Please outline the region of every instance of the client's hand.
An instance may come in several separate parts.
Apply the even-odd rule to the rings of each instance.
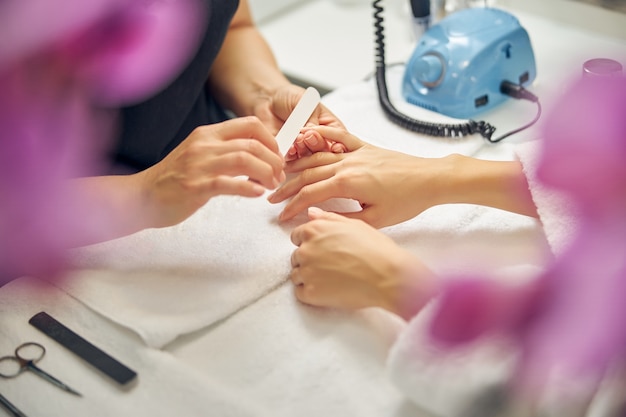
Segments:
[[[254,197],[262,195],[266,189],[274,189],[286,178],[283,169],[284,162],[273,136],[257,117],[243,117],[212,125],[198,127],[177,147],[159,163],[138,174],[142,192],[146,201],[144,205],[154,218],[156,228],[176,224],[187,218],[214,196],[226,194]]]
[[[414,217],[423,211],[435,205],[443,203],[442,192],[453,166],[447,163],[445,158],[439,159],[426,159],[376,147],[366,143],[344,130],[321,126],[310,128],[329,141],[343,145],[347,149],[346,153],[321,152],[288,163],[284,171],[299,173],[295,177],[289,180],[267,199],[272,203],[278,203],[292,197],[279,217],[282,221],[290,219],[306,208],[333,198],[346,198],[358,201],[362,208],[361,212],[341,213],[349,217],[363,220],[373,226],[379,228],[399,223]]]
[[[279,133],[278,132],[300,100],[304,92],[304,88],[291,84],[286,84],[276,89],[272,95],[260,95],[257,99],[253,111],[254,115],[258,117],[273,134]],[[333,143],[324,143],[320,142],[312,145],[304,140],[304,136],[300,134],[285,156],[286,160],[292,160],[318,152],[328,150],[332,147]],[[307,126],[330,126],[340,128],[344,127],[340,120],[324,105],[319,104],[309,119]],[[338,147],[338,152],[344,148]]]
[[[344,144],[327,139],[322,137],[317,131],[310,129],[310,127],[314,127],[309,123],[300,133],[288,151],[285,157],[286,161],[293,161],[297,159],[312,155],[312,153],[323,152],[343,153],[348,151]]]
[[[293,85],[284,85],[276,90],[270,97],[259,97],[253,111],[272,133],[277,133],[298,103],[305,90],[301,87]],[[286,156],[286,160],[291,160],[306,156],[319,151],[328,151],[332,149],[337,152],[343,151],[343,146],[335,146],[333,149],[333,143],[329,142],[315,141],[310,138],[306,140],[304,135],[300,134],[288,151]],[[315,126],[319,125],[340,128],[344,128],[342,122],[326,107],[323,104],[319,104],[308,121],[307,126]]]
[[[348,309],[357,309],[369,307],[381,307],[408,319],[418,311],[433,295],[434,276],[423,264],[385,235],[363,222],[311,207],[308,214],[311,221],[295,228],[292,233],[291,240],[298,247],[293,253],[291,259],[292,269],[290,278],[296,286],[296,295],[299,300],[307,304],[318,306]]]

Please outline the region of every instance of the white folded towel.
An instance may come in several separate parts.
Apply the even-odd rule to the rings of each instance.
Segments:
[[[159,347],[175,339],[178,335],[190,332],[217,322],[257,299],[287,279],[290,266],[289,257],[293,247],[289,238],[289,225],[278,225],[276,219],[280,208],[269,204],[264,198],[250,199],[234,196],[221,196],[215,198],[184,222],[173,227],[145,230],[130,236],[80,249],[75,252],[75,264],[81,268],[62,281],[58,285],[103,315],[136,331],[150,346]]]
[[[294,224],[305,221],[304,212],[288,223],[280,224],[276,221],[283,205],[272,205],[263,198],[246,198],[235,196],[221,196],[212,199],[196,213],[181,224],[167,228],[145,230],[130,236],[78,249],[74,253],[74,262],[78,269],[56,284],[103,315],[136,331],[149,346],[161,347],[179,336],[213,324],[256,300],[286,280],[290,269],[290,255],[294,248],[290,240],[290,232]],[[343,202],[337,200],[334,207]],[[330,203],[322,207],[332,208]]]
[[[238,387],[230,385],[219,376],[202,373],[195,364],[183,363],[169,353],[149,348],[132,332],[87,309],[84,305],[56,288],[34,279],[21,278],[0,288],[0,356],[11,355],[19,344],[32,341],[42,344],[47,352],[37,366],[81,393],[82,397],[72,395],[27,371],[13,379],[0,379],[0,393],[28,416],[92,416],[96,417],[129,416],[161,417],[172,416],[206,416],[251,417],[274,416],[275,414],[251,398],[246,398]],[[117,384],[80,358],[29,324],[28,319],[40,311],[45,311],[75,332],[138,373],[137,378],[123,387]]]
[[[409,405],[403,395],[385,375],[385,359],[389,348],[406,323],[397,317],[377,309],[349,312],[305,306],[294,298],[292,283],[285,283],[274,291],[213,328],[182,337],[165,348],[183,363],[198,366],[206,375],[217,375],[228,385],[236,386],[253,404],[258,402],[271,409],[274,416],[292,417],[347,416],[378,417],[383,416],[429,416],[419,412],[418,407]]]
[[[136,331],[149,346],[161,347],[178,337],[218,322],[270,292],[286,280],[290,269],[290,255],[294,248],[289,236],[293,226],[306,221],[305,212],[283,225],[276,222],[283,205],[271,205],[263,198],[254,199],[231,196],[221,196],[213,199],[183,223],[170,228],[146,230],[127,237],[80,249],[75,252],[76,265],[81,268],[59,284],[61,288],[105,316]],[[467,267],[480,260],[480,266],[488,269],[523,263],[539,263],[544,243],[539,223],[532,219],[494,209],[469,205],[448,205],[431,208],[412,220],[383,230],[438,271]],[[494,146],[477,137],[450,139],[424,137],[394,125],[379,113],[373,80],[345,87],[325,96],[323,100],[355,133],[364,132],[363,139],[385,147],[423,156],[440,156],[455,152],[490,159],[514,159],[513,147],[505,143]],[[326,209],[354,209],[349,200],[336,200],[320,206]],[[415,107],[406,111],[421,112],[424,118],[435,114]],[[440,120],[445,116],[433,116]]]

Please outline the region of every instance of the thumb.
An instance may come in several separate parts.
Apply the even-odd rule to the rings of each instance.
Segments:
[[[290,86],[290,87],[281,89],[272,100],[272,111],[285,122],[298,103],[305,90],[300,87]]]

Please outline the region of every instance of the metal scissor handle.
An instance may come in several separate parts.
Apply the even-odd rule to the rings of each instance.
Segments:
[[[45,356],[46,351],[43,345],[35,342],[26,342],[18,346],[15,350],[15,356],[5,356],[0,358],[0,377],[7,378],[13,378],[27,370],[32,372],[62,389],[75,395],[81,396],[81,394],[67,385],[43,370],[35,364]]]
[[[39,362],[46,354],[46,350],[44,346],[38,343],[34,342],[25,342],[18,346],[15,350],[15,356],[19,359],[25,362],[31,361],[35,363]]]
[[[45,355],[46,351],[44,346],[35,342],[26,342],[17,347],[14,352],[14,356],[5,356],[0,358],[0,377],[9,378],[14,378],[25,370],[26,370],[28,362],[36,363],[42,359]]]

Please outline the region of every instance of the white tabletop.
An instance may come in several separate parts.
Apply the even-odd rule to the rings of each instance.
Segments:
[[[279,64],[286,73],[305,84],[316,86],[323,90],[329,90],[363,80],[374,71],[374,28],[373,9],[370,0],[341,1],[337,0],[305,0],[283,12],[266,18],[259,22],[259,27],[276,54]],[[515,14],[529,33],[537,57],[539,78],[552,79],[558,77],[558,72],[571,66],[578,68],[586,58],[604,57],[620,60],[626,67],[626,57],[623,52],[626,41],[626,14],[608,11],[576,2],[557,0],[543,1],[531,0],[502,0],[495,5]],[[386,58],[388,64],[407,62],[415,45],[415,40],[411,30],[407,4],[399,0],[388,0],[380,2],[384,6]]]

